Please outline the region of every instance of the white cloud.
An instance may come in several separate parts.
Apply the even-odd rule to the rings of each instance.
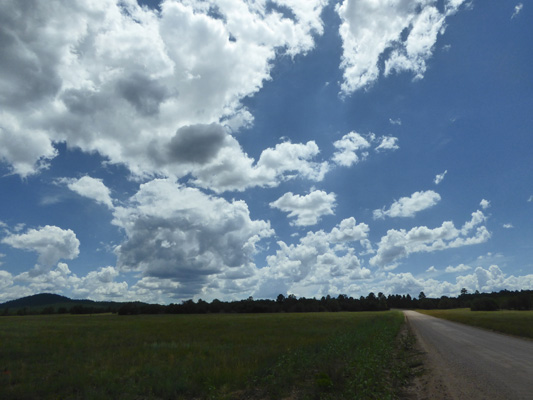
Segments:
[[[434,180],[434,182],[436,185],[440,184],[443,180],[446,174],[447,174],[447,170],[446,169],[443,173],[439,174],[437,174]]]
[[[380,62],[385,62],[384,74],[388,75],[392,72],[412,71],[416,78],[422,78],[426,70],[426,61],[431,57],[438,34],[444,33],[446,17],[455,13],[463,2],[462,0],[447,1],[443,13],[436,8],[436,1],[420,0],[407,1],[402,0],[375,1],[371,0],[345,0],[335,8],[341,19],[340,33],[343,43],[343,53],[341,67],[344,72],[344,80],[341,86],[341,92],[346,95],[363,88],[367,88],[380,77]]]
[[[337,151],[333,154],[332,161],[336,164],[342,166],[349,167],[367,158],[368,156],[368,151],[364,151],[370,148],[372,144],[379,140],[380,144],[375,149],[375,151],[388,150],[395,150],[399,148],[397,144],[398,138],[389,136],[385,136],[377,137],[373,132],[366,135],[362,135],[354,131],[352,131],[345,135],[339,140],[335,141],[333,144]]]
[[[399,148],[398,144],[397,146],[398,138],[389,136],[385,137],[385,135],[382,139],[381,143],[375,148],[375,151],[386,150],[395,150],[399,149]]]
[[[474,227],[482,223],[485,219],[481,211],[472,212],[472,219],[464,224],[461,230],[458,230],[451,221],[446,221],[439,227],[431,229],[424,226],[416,227],[408,231],[403,229],[397,230],[394,229],[388,230],[386,235],[381,238],[376,255],[370,259],[370,264],[379,267],[385,267],[394,263],[398,260],[406,257],[413,253],[424,252],[430,252],[447,249],[482,243],[487,241],[491,235],[485,226],[478,226],[474,235],[469,237],[467,236]]]
[[[103,183],[102,179],[94,178],[89,176],[85,176],[79,179],[71,178],[62,178],[58,182],[66,184],[69,189],[84,197],[86,197],[94,200],[98,203],[105,205],[112,210],[113,204],[110,194],[109,188]]]
[[[324,32],[320,13],[328,1],[322,0],[299,1],[295,0],[278,1],[294,18],[268,10],[264,2],[249,3],[238,0],[219,2],[189,1],[185,2],[163,1],[160,12],[139,6],[136,1],[103,0],[96,2],[64,2],[53,0],[28,7],[22,2],[0,2],[0,13],[5,34],[0,63],[0,159],[10,165],[14,173],[27,176],[44,168],[57,153],[53,143],[62,142],[87,152],[98,152],[112,163],[123,163],[134,173],[142,176],[160,173],[184,176],[191,172],[190,160],[187,156],[164,163],[164,149],[174,146],[175,154],[182,156],[187,153],[181,148],[196,144],[187,136],[184,141],[174,138],[181,128],[216,123],[225,124],[229,131],[251,124],[253,117],[240,101],[256,93],[269,78],[272,64],[278,54],[294,55],[307,52],[314,47],[313,35]],[[215,151],[203,154],[202,163],[216,155]],[[212,15],[214,7],[221,18]]]
[[[134,292],[130,291],[127,282],[116,282],[115,280],[119,275],[118,271],[113,267],[109,266],[90,272],[85,276],[80,278],[72,272],[67,264],[60,262],[52,269],[38,274],[32,273],[35,271],[24,272],[14,276],[6,271],[0,271],[0,289],[2,289],[0,296],[0,300],[7,300],[42,292],[62,293],[71,296],[96,300],[108,300],[111,298],[124,301],[143,300],[147,297],[136,297]]]
[[[515,227],[510,223],[505,223],[504,225],[503,223],[503,228],[507,229],[511,229]]]
[[[393,125],[402,125],[402,122],[400,118],[395,119],[389,118],[389,123]]]
[[[278,186],[280,182],[290,180],[298,177],[317,181],[321,181],[330,168],[328,162],[318,162],[312,161],[320,152],[318,147],[314,141],[310,141],[305,144],[285,142],[264,150],[256,163],[244,153],[235,139],[228,135],[228,145],[222,148],[210,163],[193,169],[193,183],[198,186],[211,189],[218,193],[229,190],[243,190],[247,188],[256,186],[265,187],[273,187]]]
[[[133,299],[137,300],[133,294],[134,293],[129,293],[129,287],[126,281],[118,282],[114,281],[119,276],[119,272],[114,266],[108,266],[90,272],[84,277],[78,279],[74,279],[72,286],[72,292],[76,297],[87,298],[94,300],[103,300],[111,298],[115,298],[119,300]]]
[[[305,196],[295,195],[291,192],[286,193],[281,197],[275,201],[270,203],[270,207],[280,209],[281,211],[288,212],[290,218],[296,217],[295,221],[291,222],[291,225],[304,226],[315,225],[323,215],[334,215],[335,199],[335,194],[326,192],[319,190],[315,190]]]
[[[533,202],[533,195],[531,195],[528,199],[527,201],[529,202]]]
[[[0,161],[4,161],[10,164],[12,173],[25,177],[39,172],[44,169],[48,168],[50,160],[56,156],[57,152],[47,134],[42,130],[35,128],[34,129],[25,127],[24,123],[3,109],[0,113]],[[0,96],[0,105],[1,103],[1,94]]]
[[[433,191],[429,190],[424,192],[415,192],[409,197],[403,197],[393,203],[388,210],[384,209],[376,209],[373,213],[374,219],[382,219],[386,217],[413,217],[416,213],[436,205],[441,199],[440,195]]]
[[[211,283],[247,277],[253,275],[255,265],[253,259],[256,252],[256,243],[274,233],[269,223],[261,220],[251,220],[246,202],[236,200],[229,202],[221,198],[206,195],[197,189],[184,187],[169,180],[158,179],[141,185],[140,189],[130,200],[128,206],[115,208],[113,223],[124,229],[127,239],[115,250],[118,257],[117,265],[121,271],[140,271],[145,278],[170,279],[179,284],[174,295],[178,295],[182,298],[191,298]]]
[[[490,206],[490,201],[486,200],[487,199],[482,199],[480,203],[480,205],[484,210],[489,208]]]
[[[448,273],[456,273],[463,272],[467,271],[471,269],[471,267],[464,264],[461,264],[455,267],[449,266],[445,268],[445,272]]]
[[[514,7],[514,11],[511,17],[511,19],[513,19],[519,15],[523,8],[523,3],[519,3]]]
[[[431,278],[427,279],[415,276],[411,273],[396,273],[388,272],[374,277],[374,279],[367,280],[365,284],[360,286],[359,289],[363,293],[371,291],[375,292],[380,291],[393,294],[409,294],[416,297],[422,290],[429,297],[438,298],[442,296],[459,296],[461,288],[465,288],[470,292],[477,290],[484,292],[498,291],[503,289],[512,290],[521,290],[527,288],[533,288],[533,274],[519,276],[507,275],[496,265],[492,265],[486,269],[481,267],[477,267],[472,274],[455,276],[453,282],[442,280],[438,280]]]
[[[65,230],[55,226],[47,225],[38,229],[31,229],[23,234],[10,234],[1,241],[17,249],[32,251],[38,253],[38,262],[40,266],[49,268],[55,264],[61,259],[75,259],[79,254],[79,247],[80,243],[73,231],[69,229]]]
[[[362,135],[356,132],[350,132],[338,140],[333,143],[334,147],[339,150],[333,155],[332,161],[339,165],[348,167],[359,162],[361,158],[364,160],[368,154],[363,152],[360,157],[357,153],[358,151],[366,149],[370,147],[370,140],[372,142],[373,134],[369,135],[368,138],[363,137]]]
[[[0,270],[0,288],[2,291],[13,284],[13,278],[12,274],[6,271]]]
[[[465,223],[461,229],[461,234],[466,235],[476,226],[486,221],[487,217],[484,215],[482,211],[478,210],[471,214],[472,216],[471,220],[466,222]]]
[[[533,274],[522,276],[508,276],[502,271],[498,265],[492,265],[486,269],[481,267],[477,267],[472,275],[460,276],[456,278],[458,286],[464,287],[471,291],[479,290],[481,292],[486,292],[499,291],[503,289],[512,290],[521,290],[531,288],[533,287]]]
[[[278,242],[280,249],[273,255],[267,257],[268,266],[259,270],[257,276],[258,281],[256,293],[257,297],[274,297],[279,293],[293,293],[299,296],[319,296],[331,293],[341,293],[351,281],[367,278],[372,274],[369,269],[363,267],[352,246],[352,242],[359,241],[362,246],[366,246],[369,228],[365,223],[356,224],[355,218],[349,218],[344,220],[328,233],[321,230],[316,232],[309,232],[295,245],[288,245],[282,241]]]
[[[439,271],[433,266],[431,266],[425,271],[429,273],[435,273]]]

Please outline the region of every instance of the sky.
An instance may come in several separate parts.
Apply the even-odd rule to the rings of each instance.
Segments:
[[[457,296],[464,287],[470,292],[533,289],[533,8],[528,2],[462,0],[146,0],[2,0],[0,12],[0,302],[42,292],[96,300],[136,300],[168,304],[188,300],[274,298],[279,294],[319,298],[326,295],[366,296],[368,292],[417,296],[422,290],[428,297]]]

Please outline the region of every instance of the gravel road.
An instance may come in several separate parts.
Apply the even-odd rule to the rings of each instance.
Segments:
[[[424,387],[416,398],[423,399],[468,399],[472,400],[483,399],[492,400],[507,399],[533,399],[533,341],[512,337],[432,317],[412,311],[404,311],[408,324],[417,338],[421,348],[427,354],[426,361],[429,372],[425,379]]]

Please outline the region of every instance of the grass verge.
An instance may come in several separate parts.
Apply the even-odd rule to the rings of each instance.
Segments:
[[[470,311],[470,309],[454,309],[450,310],[417,310],[418,312],[429,315],[482,328],[512,335],[524,337],[533,339],[533,311],[511,311],[507,310],[501,311]]]

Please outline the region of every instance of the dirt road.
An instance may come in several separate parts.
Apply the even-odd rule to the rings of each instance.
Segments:
[[[425,378],[424,387],[419,392],[418,399],[485,399],[489,400],[510,399],[533,399],[533,341],[511,337],[428,316],[412,311],[404,311],[409,325],[416,336],[421,347],[427,354],[426,360],[429,371]]]

